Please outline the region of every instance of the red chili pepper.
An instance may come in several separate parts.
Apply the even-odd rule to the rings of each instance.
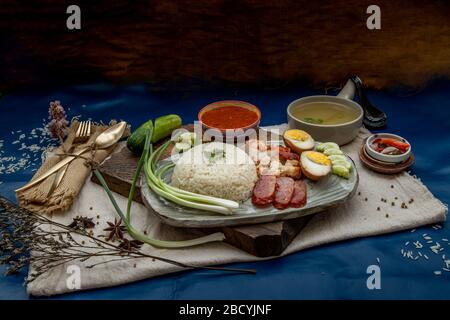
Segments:
[[[395,139],[389,138],[381,138],[374,140],[374,143],[381,144],[394,147],[404,152],[405,152],[409,149],[410,145],[408,144]]]

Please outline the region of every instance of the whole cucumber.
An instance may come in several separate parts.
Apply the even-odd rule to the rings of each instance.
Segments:
[[[129,150],[136,154],[140,155],[142,152],[144,148],[147,131],[153,128],[153,122],[152,120],[148,120],[148,121],[144,123],[140,126],[131,134],[127,140],[127,146]]]
[[[156,119],[154,123],[150,120],[144,123],[133,132],[127,141],[127,146],[129,150],[136,154],[141,154],[144,148],[145,140],[148,129],[154,127],[152,138],[151,142],[154,143],[170,135],[171,135],[172,131],[180,127],[182,123],[181,119],[178,115],[170,114],[171,115],[162,116]]]
[[[156,119],[154,125],[154,130],[151,142],[154,143],[170,135],[171,135],[172,131],[182,126],[182,120],[178,115],[174,114],[170,114],[168,115],[162,116]]]

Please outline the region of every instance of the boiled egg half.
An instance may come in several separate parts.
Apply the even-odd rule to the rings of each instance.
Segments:
[[[318,180],[323,177],[329,174],[331,170],[331,162],[329,158],[325,155],[319,152],[313,151],[306,151],[301,154],[300,159],[302,170],[305,176],[312,180]]]
[[[306,132],[302,130],[295,129],[292,129],[285,131],[283,137],[286,145],[290,147],[294,152],[301,153],[304,151],[311,150],[315,147],[315,142],[313,138]]]

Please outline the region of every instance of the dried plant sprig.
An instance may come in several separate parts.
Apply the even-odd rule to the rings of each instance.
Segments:
[[[66,114],[64,109],[61,105],[59,100],[50,102],[49,111],[48,109],[49,114],[49,118],[50,122],[48,123],[48,127],[51,134],[54,138],[58,138],[62,143],[66,135],[69,122],[66,118]]]
[[[125,249],[127,251],[134,251],[140,248],[144,243],[144,242],[137,240],[129,240],[125,238],[124,238],[119,245],[119,246],[121,249]]]
[[[6,199],[0,196],[0,263],[8,266],[6,274],[15,274],[31,263],[33,271],[24,282],[29,283],[57,267],[73,261],[84,262],[99,257],[106,257],[113,258],[99,262],[95,261],[86,267],[91,268],[101,264],[124,260],[148,258],[165,262],[182,268],[193,269],[203,269],[255,274],[256,270],[198,266],[148,254],[140,251],[140,243],[114,244],[95,236],[85,228],[75,229],[52,220],[42,215],[29,212],[28,210],[18,207]]]

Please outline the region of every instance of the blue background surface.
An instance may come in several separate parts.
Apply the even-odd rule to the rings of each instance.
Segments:
[[[336,243],[310,249],[281,258],[263,262],[233,264],[234,267],[257,269],[257,275],[231,275],[218,272],[190,271],[155,278],[116,287],[69,294],[53,297],[57,299],[397,299],[421,298],[426,299],[450,299],[450,272],[442,271],[442,275],[436,276],[433,271],[442,269],[442,258],[425,247],[421,251],[429,256],[430,260],[420,259],[416,261],[403,258],[400,252],[406,242],[419,240],[423,243],[422,234],[427,233],[436,241],[450,237],[449,224],[445,223],[439,231],[428,226],[420,228],[413,233],[409,231]],[[42,119],[46,118],[49,101],[60,100],[68,112],[69,118],[77,115],[107,122],[112,118],[123,119],[131,123],[134,128],[145,120],[169,113],[176,113],[181,115],[185,123],[192,122],[201,107],[215,100],[236,99],[248,101],[258,106],[263,111],[262,126],[286,122],[286,107],[290,101],[303,96],[314,94],[324,94],[323,90],[318,90],[299,85],[275,89],[215,89],[191,92],[151,92],[144,86],[115,86],[104,84],[93,84],[54,90],[42,90],[12,93],[0,98],[0,138],[5,140],[5,154],[19,157],[21,153],[11,143],[14,138],[10,131],[22,129],[24,133],[42,125]],[[369,96],[374,104],[385,110],[389,117],[389,126],[385,131],[400,134],[411,142],[416,156],[416,163],[412,170],[441,201],[448,203],[450,199],[450,83],[442,82],[420,92],[406,96],[392,92],[369,91]],[[7,277],[0,275],[0,299],[29,299],[22,284],[25,273]],[[15,199],[13,190],[30,179],[32,172],[28,170],[12,174],[0,174],[0,194],[10,199]],[[377,263],[377,257],[381,268],[381,290],[368,290],[366,286],[366,267]],[[450,246],[441,241],[445,248],[444,252],[450,257]]]

